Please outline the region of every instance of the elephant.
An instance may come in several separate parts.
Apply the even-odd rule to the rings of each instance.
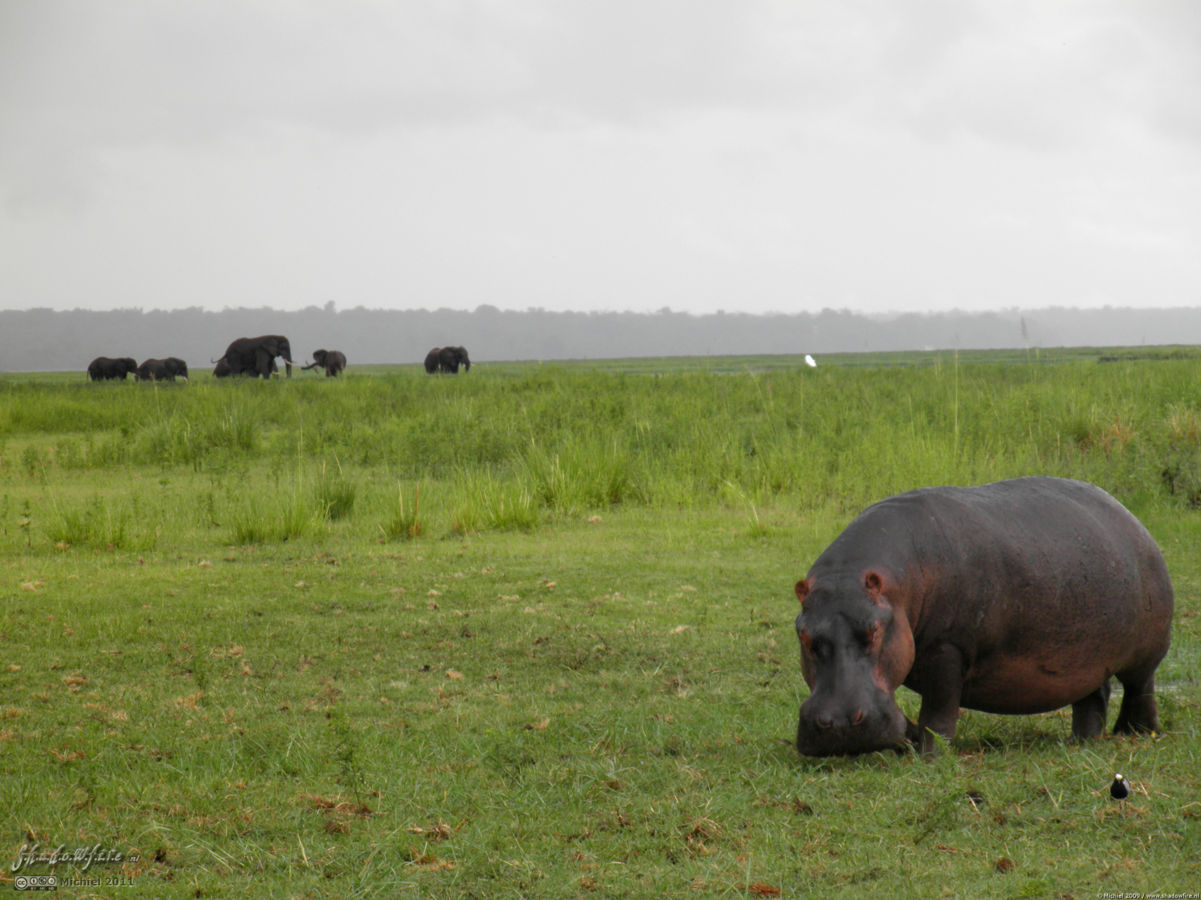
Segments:
[[[466,349],[461,346],[436,347],[429,351],[424,362],[426,372],[432,374],[438,371],[456,375],[461,364],[465,371],[470,371],[471,364]]]
[[[128,373],[136,373],[137,365],[135,360],[127,357],[119,358],[98,357],[89,364],[87,371],[89,378],[93,381],[116,379],[125,380]]]
[[[320,366],[324,369],[327,377],[339,375],[346,368],[347,362],[345,355],[341,351],[319,349],[312,352],[314,362],[301,368],[307,370]]]
[[[162,359],[146,359],[137,369],[135,377],[140,381],[174,381],[177,376],[182,377],[184,381],[188,381],[188,371],[186,363],[181,359],[173,357]]]
[[[274,362],[275,357],[282,357],[285,363],[287,377],[291,377],[293,364],[291,358],[290,344],[287,338],[281,335],[266,335],[253,338],[238,338],[229,345],[214,371],[214,375],[224,377],[219,371],[224,363],[229,375],[249,374],[254,377],[270,378],[275,369]]]

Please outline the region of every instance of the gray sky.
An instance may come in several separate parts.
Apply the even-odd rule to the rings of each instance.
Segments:
[[[1193,0],[791,0],[17,0],[0,0],[0,308],[304,307],[334,301],[338,307],[586,310],[803,312],[829,307],[868,311],[1201,305],[1201,4]]]

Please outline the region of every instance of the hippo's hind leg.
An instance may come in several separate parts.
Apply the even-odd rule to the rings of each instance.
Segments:
[[[1072,705],[1072,738],[1079,741],[1091,739],[1100,736],[1104,731],[1110,694],[1110,685],[1108,677],[1103,684],[1096,690]]]
[[[1154,693],[1154,665],[1148,670],[1139,670],[1135,672],[1119,672],[1118,676],[1124,691],[1118,717],[1113,730],[1115,734],[1152,733],[1158,731],[1157,706]]]

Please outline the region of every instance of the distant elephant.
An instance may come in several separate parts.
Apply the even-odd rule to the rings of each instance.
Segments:
[[[285,363],[287,378],[292,376],[292,364],[289,340],[283,335],[267,335],[253,338],[239,338],[231,343],[218,363],[218,370],[223,362],[230,375],[248,374],[254,377],[270,378],[274,368],[275,357],[282,357]],[[222,377],[217,370],[213,370],[215,375]]]
[[[324,369],[327,377],[339,375],[346,368],[347,362],[345,355],[339,351],[334,350],[328,351],[321,348],[312,352],[314,362],[301,368],[305,371],[319,366]]]
[[[456,375],[461,364],[465,371],[470,371],[471,364],[466,349],[461,346],[449,346],[451,347],[433,348],[427,355],[424,362],[427,373],[433,373],[437,371]]]
[[[125,380],[128,373],[136,373],[137,367],[136,361],[131,358],[118,358],[98,357],[89,364],[87,371],[89,378],[93,381],[116,379]]]
[[[188,380],[188,371],[186,363],[178,358],[171,357],[163,359],[146,359],[137,369],[135,377],[140,381],[174,381],[177,376],[186,381]]]

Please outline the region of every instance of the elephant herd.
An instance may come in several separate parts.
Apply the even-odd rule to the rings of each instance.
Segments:
[[[268,379],[279,373],[276,358],[283,358],[287,377],[291,377],[293,364],[289,340],[284,335],[265,335],[253,338],[238,338],[229,345],[221,358],[215,361],[214,376],[219,378],[246,375]],[[145,360],[140,366],[130,357],[116,358],[98,357],[88,365],[87,374],[92,381],[125,379],[131,372],[137,381],[173,381],[178,377],[189,380],[186,362],[175,357]],[[424,363],[427,373],[457,374],[461,365],[468,372],[471,365],[466,349],[462,346],[434,347],[426,356]],[[313,362],[300,368],[307,370],[320,367],[329,378],[341,374],[347,366],[347,358],[342,351],[320,349],[313,351]]]
[[[147,359],[139,366],[134,359],[128,357],[118,358],[98,357],[89,364],[87,371],[89,378],[94,381],[121,379],[125,380],[128,374],[133,373],[136,381],[174,381],[177,376],[188,381],[188,368],[184,361],[173,356],[163,359]]]

